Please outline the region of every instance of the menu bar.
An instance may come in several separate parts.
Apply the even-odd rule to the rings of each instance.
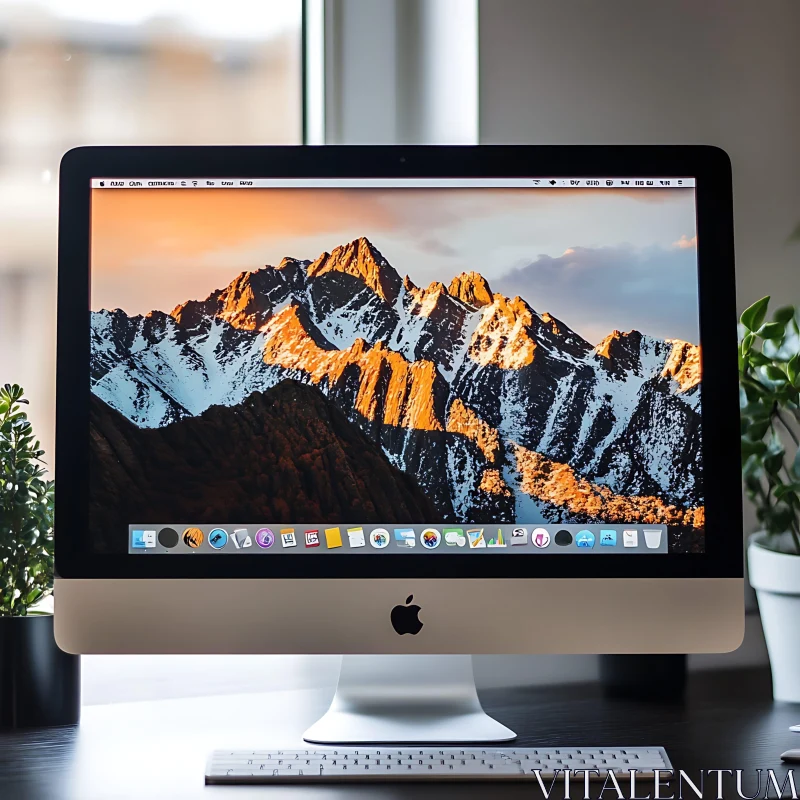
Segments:
[[[284,554],[320,553],[359,554],[380,552],[450,554],[480,551],[485,553],[514,552],[518,554],[565,553],[605,554],[612,553],[668,553],[668,531],[665,525],[548,524],[518,525],[487,524],[447,525],[352,524],[335,526],[326,524],[282,525],[269,527],[261,525],[210,525],[150,524],[129,526],[129,552],[145,554],[171,553]]]
[[[330,179],[310,178],[180,178],[94,178],[91,182],[92,189],[242,189],[265,188],[505,188],[566,189],[586,188],[591,189],[641,189],[694,188],[696,179],[686,176],[572,177],[546,176],[542,177],[497,178],[334,178]]]

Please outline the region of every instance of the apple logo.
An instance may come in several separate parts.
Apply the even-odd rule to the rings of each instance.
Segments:
[[[406,605],[396,605],[391,612],[391,622],[394,629],[400,635],[408,634],[415,635],[422,629],[423,625],[418,616],[421,609],[419,605],[409,605],[413,599],[413,595],[409,595],[406,601]]]

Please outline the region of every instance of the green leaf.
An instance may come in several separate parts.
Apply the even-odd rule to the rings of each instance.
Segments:
[[[764,367],[764,374],[772,381],[781,383],[787,381],[787,374],[780,368],[772,364],[769,364]]]
[[[782,533],[789,529],[795,518],[794,510],[789,506],[785,504],[780,504],[773,509],[771,515],[765,520],[768,533]]]
[[[795,317],[795,308],[792,306],[784,306],[777,309],[773,314],[773,321],[786,324]]]
[[[783,457],[785,453],[784,448],[777,439],[773,439],[769,446],[766,454],[763,459],[764,467],[768,474],[776,477],[783,464]]]
[[[759,482],[763,474],[763,470],[760,458],[756,455],[751,455],[744,462],[742,470],[745,481],[748,485],[755,489],[757,485],[760,486]],[[747,482],[752,481],[752,483]]]
[[[25,602],[28,606],[32,605],[43,596],[43,590],[39,588],[35,588],[29,592],[25,597]]]
[[[774,491],[775,498],[779,500],[782,499],[788,495],[796,495],[800,490],[800,483],[794,482],[796,483],[780,484]]]
[[[771,406],[760,402],[749,402],[741,410],[741,415],[748,418],[752,421],[769,419],[771,414]]]
[[[770,300],[770,296],[766,296],[757,301],[744,310],[740,318],[740,322],[744,327],[750,331],[756,331],[761,327],[766,316],[768,305]]]
[[[753,367],[765,366],[773,362],[771,360],[761,352],[759,350],[751,349],[747,356],[747,360]]]
[[[790,470],[794,476],[796,478],[800,479],[800,448],[798,448],[792,463]]]
[[[762,325],[757,333],[763,339],[775,340],[780,339],[785,335],[786,327],[785,323],[773,322]]]
[[[757,441],[761,440],[770,428],[771,424],[769,419],[764,420],[757,420],[750,425],[748,431],[748,437],[752,440]]]
[[[787,364],[786,369],[787,375],[792,384],[797,387],[800,381],[800,352],[794,354]]]
[[[744,389],[748,399],[754,402],[758,400],[762,397],[767,394],[769,390],[757,382],[749,381],[744,384]]]
[[[767,446],[765,442],[761,441],[754,441],[744,438],[741,442],[741,450],[743,459],[745,459],[749,456],[753,455],[760,456],[767,452]]]

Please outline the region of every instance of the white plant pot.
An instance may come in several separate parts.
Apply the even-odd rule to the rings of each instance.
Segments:
[[[748,549],[748,562],[750,583],[756,591],[763,629],[769,654],[773,681],[773,693],[775,700],[800,703],[800,556],[782,553],[769,550],[759,544],[760,534],[751,537]]]

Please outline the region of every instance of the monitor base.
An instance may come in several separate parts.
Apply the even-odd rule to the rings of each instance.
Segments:
[[[343,657],[337,690],[328,711],[303,734],[306,742],[324,744],[433,743],[477,743],[510,741],[517,737],[514,732],[484,713],[477,695],[472,666],[472,657],[467,655],[426,656],[410,655],[347,655]]]

